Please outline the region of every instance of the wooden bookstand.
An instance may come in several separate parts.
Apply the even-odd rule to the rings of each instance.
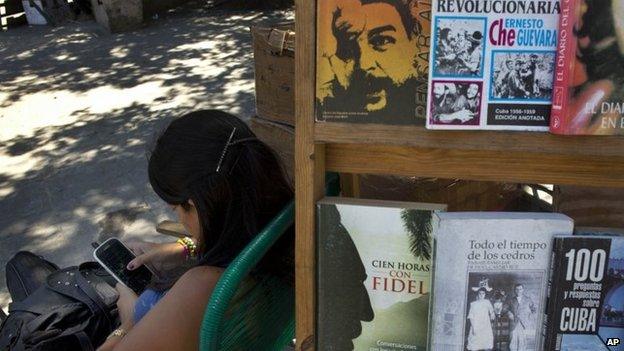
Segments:
[[[601,137],[558,136],[545,133],[464,131],[429,131],[422,127],[395,127],[379,125],[347,125],[336,123],[315,123],[314,111],[315,101],[315,55],[316,1],[296,0],[296,62],[295,99],[296,126],[295,130],[296,206],[296,328],[297,350],[314,350],[316,321],[315,288],[315,203],[324,195],[324,172],[388,174],[490,181],[582,185],[589,186],[624,187],[624,137]]]

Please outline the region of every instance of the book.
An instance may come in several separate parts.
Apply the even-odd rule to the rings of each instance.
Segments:
[[[542,351],[543,340],[542,335],[552,248],[552,237],[557,234],[570,235],[573,229],[573,221],[565,215],[549,213],[458,212],[454,213],[435,213],[434,218],[434,232],[433,283],[431,309],[432,313],[430,331],[430,350],[441,351],[485,350],[500,351],[514,350],[531,351]]]
[[[445,210],[444,205],[335,198],[325,198],[318,203],[317,232],[318,285],[317,346],[319,350],[401,350],[426,351],[430,288],[431,222],[433,211]]]
[[[604,227],[583,227],[575,226],[574,235],[597,236],[624,236],[624,228]]]
[[[549,320],[546,329],[546,344],[543,350],[550,351],[568,350],[617,351],[624,351],[624,237],[618,236],[592,236],[555,237],[553,252],[553,260],[548,309]]]
[[[615,0],[561,0],[562,12],[560,22],[559,39],[550,131],[557,134],[608,135],[624,135],[624,2]]]
[[[431,0],[366,1],[362,0],[323,0],[317,2],[316,96],[316,121],[356,123],[372,123],[394,125],[424,125],[426,105],[428,64],[429,60]]]
[[[488,0],[442,0],[434,2],[432,10],[432,40],[429,70],[429,83],[427,109],[427,129],[476,129],[548,131],[549,126],[557,41],[558,23],[561,8],[559,0],[510,0],[506,1]]]

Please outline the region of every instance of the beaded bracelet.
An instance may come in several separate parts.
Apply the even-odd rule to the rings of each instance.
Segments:
[[[187,237],[184,237],[177,240],[177,243],[181,244],[183,246],[186,259],[188,260],[193,259],[197,257],[197,247],[195,243],[191,238]]]

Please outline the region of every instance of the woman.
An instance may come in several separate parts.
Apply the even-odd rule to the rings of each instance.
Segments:
[[[120,296],[117,303],[122,324],[98,350],[198,350],[199,330],[205,308],[213,289],[224,269],[254,237],[292,198],[293,194],[275,155],[265,144],[258,140],[244,122],[224,112],[211,110],[193,112],[173,121],[159,138],[149,160],[149,180],[156,194],[172,207],[193,241],[175,243],[134,245],[133,249],[145,252],[128,264],[128,269],[134,269],[144,263],[157,268],[182,265],[196,255],[198,264],[183,274],[165,294],[149,289],[139,297],[125,286],[117,285]],[[293,276],[292,253],[292,233],[283,237],[260,264],[256,271],[289,277]]]
[[[486,288],[482,287],[477,291],[477,296],[476,300],[470,303],[468,318],[470,322],[470,328],[467,343],[467,350],[473,351],[480,350],[491,350],[493,347],[493,339],[492,322],[495,317],[494,309],[490,301],[486,299]]]

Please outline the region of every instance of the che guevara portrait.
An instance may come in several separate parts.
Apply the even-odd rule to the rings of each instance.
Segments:
[[[403,0],[318,0],[317,20],[316,112],[317,120],[358,123],[407,124],[423,124],[425,114],[430,36],[430,25],[431,1]]]

